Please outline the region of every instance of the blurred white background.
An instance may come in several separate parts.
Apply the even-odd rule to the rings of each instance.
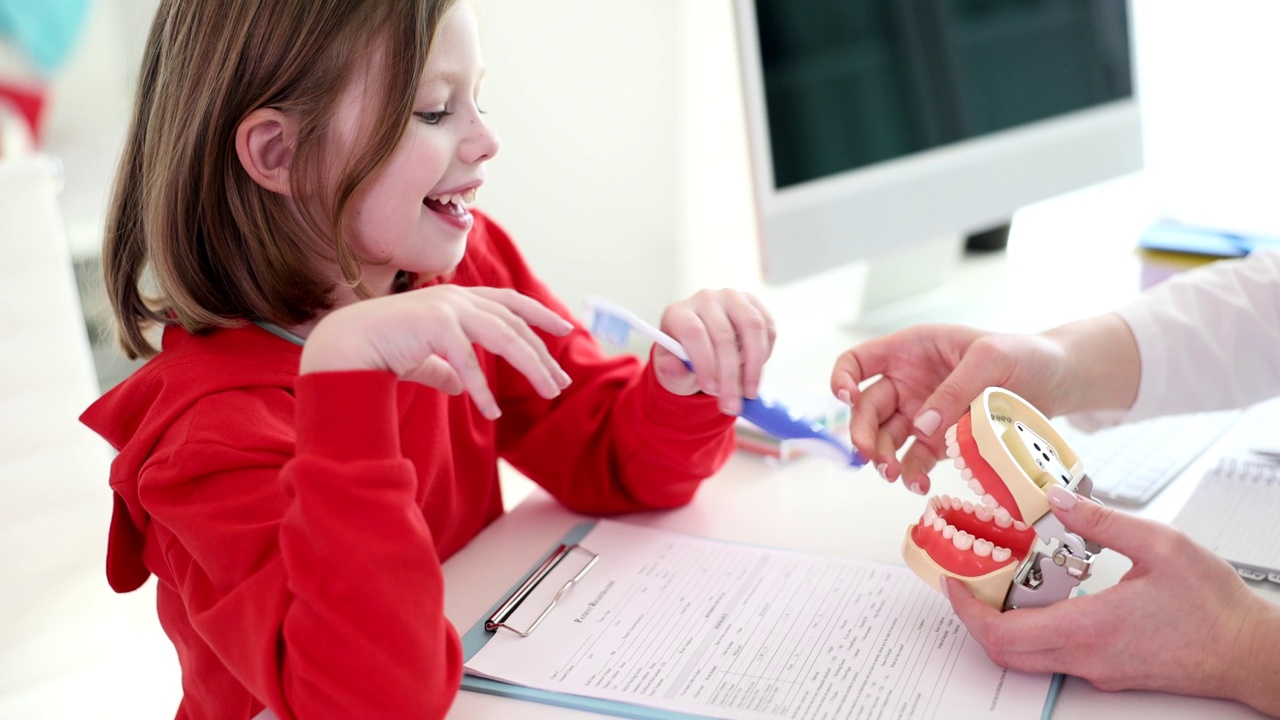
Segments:
[[[483,102],[504,142],[478,202],[512,232],[543,276],[575,308],[586,293],[602,293],[654,319],[663,305],[702,286],[735,285],[768,294],[757,274],[730,0],[559,0],[553,3],[472,0],[479,11],[489,73]],[[1280,21],[1280,4],[1269,0],[1133,0],[1138,88],[1145,122],[1148,179],[1162,208],[1173,215],[1279,230],[1274,199],[1280,158],[1275,70],[1280,67],[1280,47],[1273,38]],[[18,619],[0,616],[0,638],[20,637],[0,650],[0,718],[171,718],[180,692],[175,656],[155,624],[151,586],[129,596],[112,596],[102,576],[107,500],[104,477],[92,479],[104,490],[97,539],[74,548],[81,562],[50,570],[36,586],[6,584],[6,591],[38,599],[43,613]],[[106,197],[128,117],[133,80],[155,0],[94,0],[76,51],[52,82],[42,148],[62,160],[66,184],[58,198],[70,256],[77,267],[88,330],[95,339],[104,305],[96,289],[96,258]],[[99,381],[104,389],[130,369],[108,344],[94,343]],[[35,545],[15,527],[0,527],[2,554],[30,553]],[[0,75],[22,72],[21,63],[0,52]],[[30,477],[0,476],[7,491]],[[26,242],[26,238],[0,238],[0,246]],[[0,454],[16,452],[0,438]]]

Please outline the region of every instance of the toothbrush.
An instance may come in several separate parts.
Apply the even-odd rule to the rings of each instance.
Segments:
[[[776,399],[761,398],[743,398],[741,417],[776,439],[794,442],[806,452],[833,459],[853,467],[860,467],[866,463],[865,459],[847,443],[834,436],[817,421],[792,412]],[[590,296],[585,299],[588,326],[593,335],[613,345],[625,347],[632,331],[642,334],[673,354],[692,370],[692,365],[685,350],[676,340],[625,308],[599,297]]]

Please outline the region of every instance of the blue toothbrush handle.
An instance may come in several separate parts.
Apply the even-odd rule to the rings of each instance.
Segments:
[[[850,465],[858,467],[865,465],[866,461],[860,453],[843,443],[817,422],[793,415],[785,406],[770,399],[758,398],[743,398],[741,416],[764,432],[779,440],[796,439],[811,439],[820,440],[840,450],[848,456]],[[693,368],[690,361],[684,359],[684,363],[692,372]]]

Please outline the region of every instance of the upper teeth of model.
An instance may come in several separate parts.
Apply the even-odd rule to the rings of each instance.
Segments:
[[[428,199],[445,204],[465,205],[474,202],[476,195],[476,189],[472,188],[458,193],[452,193],[440,195],[429,195]]]

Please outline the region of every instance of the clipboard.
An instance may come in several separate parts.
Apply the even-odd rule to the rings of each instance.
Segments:
[[[571,591],[572,585],[587,574],[601,556],[579,545],[598,525],[594,521],[576,525],[501,597],[495,602],[493,606],[466,631],[461,638],[464,662],[470,662],[498,632],[512,632],[525,638],[535,633],[537,624],[551,612],[562,596]],[[708,715],[694,714],[620,701],[554,691],[505,682],[469,673],[464,670],[460,688],[470,691],[594,713],[638,720],[649,720],[673,718],[677,720],[707,720]],[[558,578],[563,578],[572,573],[567,582],[561,579],[552,580],[539,599],[526,609],[525,615],[532,615],[535,620],[511,627],[505,624],[510,613],[502,614],[504,609],[509,611],[528,597],[530,589],[549,576],[551,569],[565,562],[572,562]],[[1065,676],[1056,673],[1050,682],[1041,713],[1042,720],[1049,720]],[[563,587],[552,588],[558,581]],[[545,600],[550,594],[551,602]]]
[[[557,561],[569,561],[574,550],[584,550],[585,568],[574,576],[575,581],[586,573],[600,557],[578,544],[595,526],[596,522],[586,522],[574,527],[524,576],[477,621],[461,638],[464,660],[469,660],[484,647],[497,631],[511,630],[520,634],[531,634],[544,616],[555,609],[551,604],[543,608],[533,624],[525,628],[509,628],[501,612],[504,608],[512,610],[534,586],[553,569]],[[626,703],[542,690],[481,677],[464,672],[461,682],[462,689],[471,691],[637,720],[706,720],[706,716],[697,716]],[[555,599],[559,599],[561,592],[557,592]]]

